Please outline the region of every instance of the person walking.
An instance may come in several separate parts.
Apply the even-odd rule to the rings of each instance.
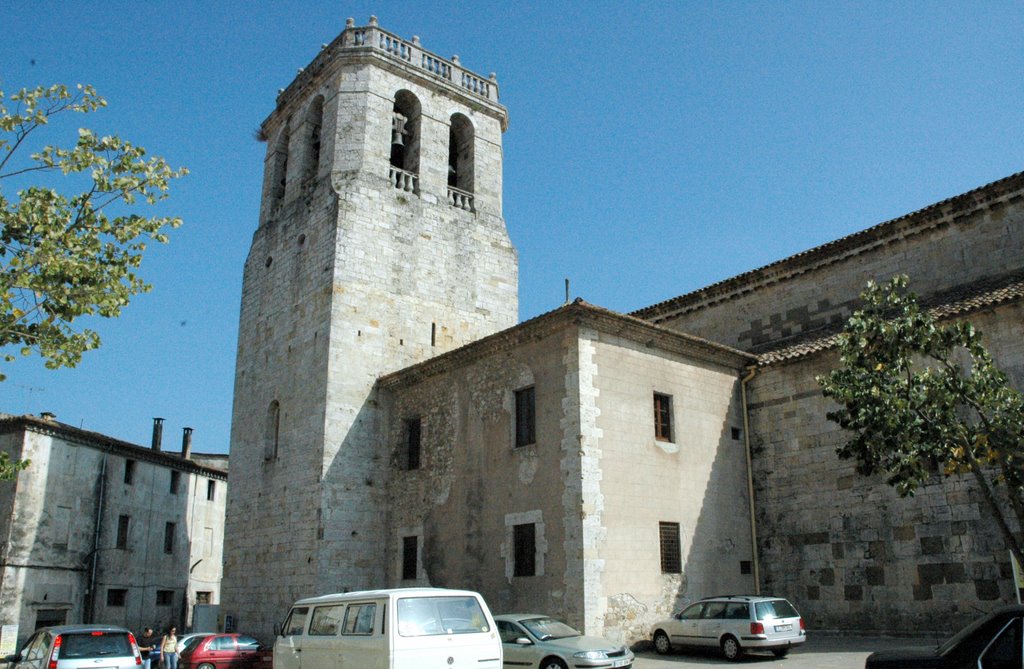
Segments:
[[[142,636],[137,641],[137,643],[142,661],[143,669],[151,669],[151,652],[155,650],[160,639],[155,636],[154,631],[151,627],[146,627],[143,632]]]
[[[168,631],[162,638],[160,642],[161,658],[163,669],[177,669],[177,664],[178,656],[176,648],[177,643],[176,628],[172,625]]]

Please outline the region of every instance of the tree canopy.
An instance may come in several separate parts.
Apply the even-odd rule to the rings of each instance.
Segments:
[[[37,352],[48,368],[73,367],[80,362],[83,352],[100,346],[100,336],[92,329],[76,327],[75,320],[85,316],[117,317],[133,296],[151,289],[137,274],[148,241],[167,242],[166,230],[181,225],[181,218],[138,214],[141,205],[153,205],[167,196],[170,181],[187,173],[186,168],[174,169],[161,157],[148,156],[143,148],[116,136],[100,136],[85,128],[78,129],[76,141],[65,146],[41,144],[36,137],[56,116],[73,113],[90,114],[107,105],[91,86],[54,86],[20,90],[6,97],[0,89],[0,345],[5,363],[13,361],[16,353],[27,356]],[[19,188],[13,198],[4,190],[9,184]]]
[[[840,405],[827,416],[854,436],[836,450],[841,458],[856,460],[858,472],[864,475],[883,474],[902,496],[912,495],[921,485],[936,476],[972,477],[1006,542],[1020,564],[1024,564],[1021,531],[1024,527],[1024,399],[996,366],[978,331],[968,322],[941,322],[934,313],[921,307],[915,295],[907,290],[908,277],[896,276],[888,284],[869,283],[861,296],[864,306],[852,315],[839,339],[840,367],[817,379],[825,395]],[[1010,529],[1015,518],[1017,531]]]

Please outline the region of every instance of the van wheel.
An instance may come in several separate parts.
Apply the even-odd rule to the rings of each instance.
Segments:
[[[666,633],[660,630],[655,633],[653,641],[656,652],[660,654],[668,654],[672,649],[671,643]]]
[[[540,663],[540,669],[568,669],[564,662],[557,658],[548,658]]]
[[[742,650],[737,638],[730,636],[725,636],[721,642],[721,650],[726,659],[733,661],[738,660],[742,654]]]

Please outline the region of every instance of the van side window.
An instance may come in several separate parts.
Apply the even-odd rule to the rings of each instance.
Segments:
[[[369,635],[373,633],[376,608],[376,604],[372,603],[365,603],[361,604],[350,604],[347,609],[343,629],[343,635]]]
[[[344,606],[340,604],[326,606],[316,607],[313,613],[309,628],[309,636],[331,636],[336,635],[340,627]]]
[[[297,607],[292,609],[282,629],[282,636],[302,635],[304,630],[309,610],[308,607]]]

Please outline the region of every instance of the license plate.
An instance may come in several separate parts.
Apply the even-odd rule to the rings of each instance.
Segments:
[[[629,665],[629,661],[626,659],[618,659],[620,660],[615,660],[613,664],[613,667],[624,667]]]
[[[793,627],[792,624],[786,624],[784,625],[779,625],[775,626],[775,631],[778,632],[787,631],[791,631]]]

